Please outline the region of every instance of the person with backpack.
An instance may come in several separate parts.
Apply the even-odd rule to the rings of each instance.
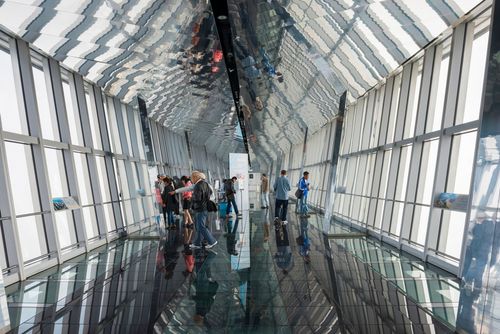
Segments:
[[[287,215],[289,192],[291,189],[290,183],[287,177],[287,170],[281,170],[280,177],[276,179],[273,187],[275,194],[276,198],[275,203],[275,221],[274,219],[275,224],[279,222],[280,218],[283,225],[287,225]]]
[[[237,216],[239,216],[239,213],[235,197],[236,191],[235,187],[235,183],[238,179],[234,176],[226,182],[224,190],[225,190],[225,194],[227,199],[226,216],[229,217],[231,209],[231,204],[234,208],[234,210]]]
[[[204,247],[207,249],[213,248],[218,243],[207,227],[209,204],[214,198],[214,194],[212,188],[206,180],[206,175],[198,171],[192,171],[191,178],[193,185],[181,188],[171,192],[172,196],[178,193],[183,193],[188,191],[192,191],[191,208],[195,212],[194,222],[196,230],[196,235],[194,244],[190,245],[190,248],[195,249],[201,249],[203,240],[208,244]]]
[[[310,184],[308,180],[309,176],[309,172],[306,171],[303,173],[303,177],[299,180],[298,185],[298,189],[297,191],[299,203],[300,213],[302,217],[311,217],[308,213],[307,199],[308,193],[310,189]]]

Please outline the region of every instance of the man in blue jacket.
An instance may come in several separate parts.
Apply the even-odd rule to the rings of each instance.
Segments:
[[[309,217],[308,212],[307,200],[308,192],[310,189],[310,184],[308,180],[309,176],[309,172],[306,171],[303,173],[303,177],[299,180],[298,187],[302,192],[302,196],[299,201],[300,212],[303,217]]]
[[[282,222],[285,226],[287,223],[287,216],[288,200],[289,196],[288,192],[292,189],[291,188],[289,181],[286,175],[287,174],[286,170],[281,170],[280,177],[276,179],[273,187],[275,192],[276,197],[275,206],[275,222],[277,222],[280,218]]]

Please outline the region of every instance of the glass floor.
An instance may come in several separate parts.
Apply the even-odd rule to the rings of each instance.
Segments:
[[[183,246],[188,237],[182,228],[167,231],[159,227],[153,227],[99,248],[5,289],[12,332],[85,333],[355,333],[453,333],[459,297],[459,285],[453,276],[382,244],[336,222],[332,224],[329,234],[322,234],[323,217],[314,214],[309,218],[298,218],[291,204],[288,225],[276,229],[272,222],[274,215],[268,210],[245,211],[240,219],[212,217],[210,226],[219,243],[211,250],[188,251]],[[338,236],[352,233],[344,238]]]

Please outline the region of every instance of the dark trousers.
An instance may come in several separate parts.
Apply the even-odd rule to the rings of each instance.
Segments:
[[[234,208],[234,210],[237,215],[238,213],[238,209],[235,197],[231,197],[233,198],[228,198],[227,204],[226,215],[229,215],[231,208],[231,204]]]
[[[275,204],[275,217],[279,217],[282,221],[285,221],[287,218],[287,212],[288,204],[288,200],[284,200],[276,199]],[[281,208],[281,212],[280,210]]]

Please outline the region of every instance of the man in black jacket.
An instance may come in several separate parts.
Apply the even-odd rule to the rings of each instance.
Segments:
[[[191,177],[194,186],[177,189],[174,193],[180,193],[188,191],[193,191],[191,202],[191,207],[194,212],[194,219],[196,231],[196,236],[194,244],[189,247],[194,249],[198,249],[202,247],[202,241],[205,240],[208,244],[204,247],[208,249],[214,247],[217,243],[217,241],[206,227],[208,218],[208,203],[212,195],[212,190],[210,186],[206,181],[206,175],[198,171],[193,171]]]

